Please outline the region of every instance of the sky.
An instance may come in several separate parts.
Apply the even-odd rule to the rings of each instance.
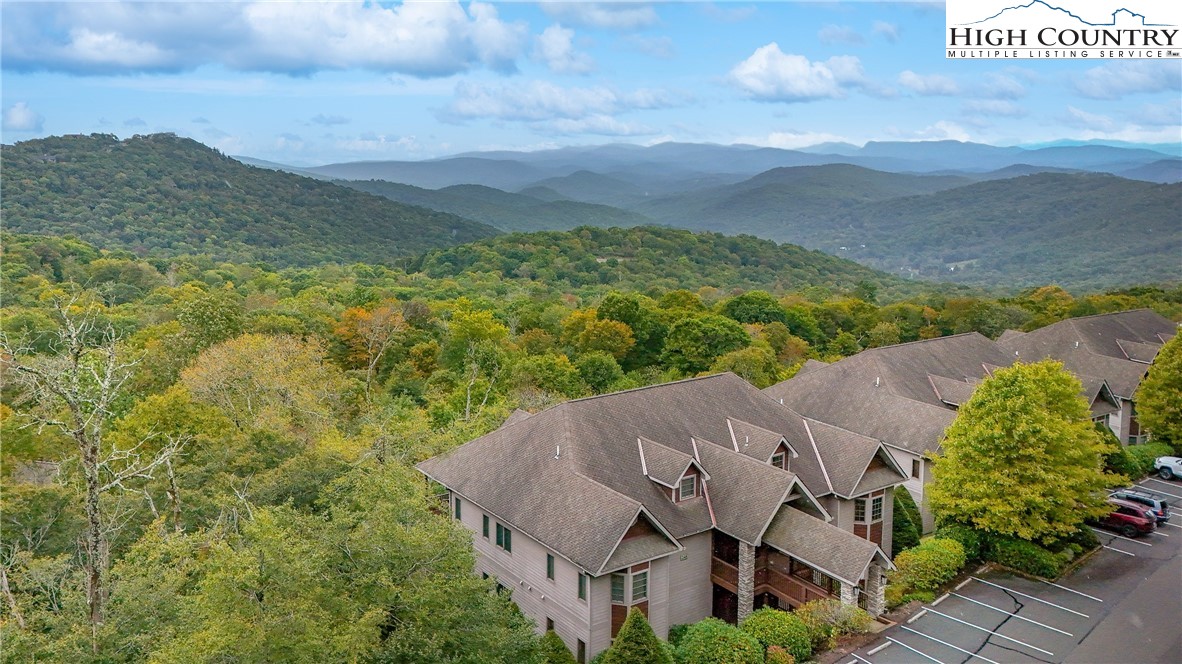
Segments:
[[[141,134],[173,131],[229,153],[300,166],[361,160],[434,158],[462,152],[618,143],[703,142],[798,148],[831,141],[955,139],[1000,145],[1035,144],[1065,139],[1177,144],[1182,141],[1182,60],[945,60],[943,2],[686,2],[668,3],[382,2],[5,2],[0,3],[0,100],[3,143],[70,133]],[[1143,12],[1163,0],[1130,0],[1122,4]]]

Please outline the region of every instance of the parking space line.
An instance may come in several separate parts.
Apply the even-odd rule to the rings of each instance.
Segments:
[[[1150,487],[1141,487],[1152,491],[1177,498],[1182,498],[1182,495],[1178,495],[1163,491],[1158,490]],[[1145,481],[1152,481],[1169,486],[1172,488],[1177,486],[1177,485],[1157,479],[1149,478]]]
[[[954,645],[950,643],[946,642],[924,633],[904,626],[899,626],[903,629],[963,653],[982,660],[991,664],[1000,664],[1000,663]]]
[[[1024,621],[1067,636],[1072,637],[1075,635],[1065,631],[1025,617],[1012,612],[1001,609],[985,603],[956,593],[951,593],[955,596],[988,609],[1011,616],[1016,619]]]
[[[998,584],[986,581],[976,577],[971,577],[976,581],[998,588],[1008,593],[1016,594],[1027,598],[1062,610],[1085,618],[1091,618],[1088,615],[1036,597]]]
[[[1152,533],[1154,535],[1158,535],[1166,537],[1169,537],[1169,535],[1160,531],[1161,530],[1157,530]]]
[[[906,644],[889,637],[884,637],[890,642],[903,647],[937,664],[945,664],[945,663],[926,654],[921,651]]]
[[[1102,548],[1110,550],[1119,553],[1129,556],[1136,557],[1136,554],[1131,553],[1105,545],[1101,545]]]
[[[1054,653],[999,633],[995,631],[987,629],[938,611],[930,610],[931,613],[954,621],[975,629],[988,633],[992,635],[1040,652],[1053,657]]]
[[[1166,525],[1177,528],[1182,528],[1182,525],[1175,524],[1167,522],[1167,523],[1163,524]]]
[[[852,657],[853,657],[857,660],[865,664],[872,664],[869,661],[859,656],[855,653],[850,653]],[[851,664],[855,664],[852,662],[848,663]]]
[[[1087,598],[1099,602],[1103,603],[1104,600],[1056,583],[1051,582],[1040,579],[1044,584],[1050,585]]]
[[[1112,533],[1093,528],[1091,529],[1099,535],[1104,535],[1113,537],[1127,541],[1145,546],[1151,547],[1153,545],[1148,543],[1136,540]]]

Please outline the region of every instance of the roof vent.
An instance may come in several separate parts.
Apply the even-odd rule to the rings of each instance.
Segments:
[[[784,403],[784,402],[783,398],[781,398],[780,397],[779,402],[782,406]]]
[[[1074,347],[1079,349],[1080,343],[1078,340],[1074,342]]]
[[[560,457],[560,446],[556,446],[556,452],[554,458],[555,459],[559,459]]]
[[[880,377],[877,377],[876,375],[875,386],[876,388],[880,386]]]
[[[749,445],[749,436],[746,436],[745,434],[745,438],[744,447],[750,446]]]

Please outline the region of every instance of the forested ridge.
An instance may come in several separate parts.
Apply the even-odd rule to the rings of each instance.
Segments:
[[[495,228],[449,214],[406,205],[329,183],[283,172],[247,166],[193,140],[162,133],[121,140],[111,135],[92,134],[52,137],[3,146],[4,195],[2,202],[5,229],[14,232],[76,236],[103,248],[129,250],[141,255],[164,256],[205,253],[222,260],[245,262],[263,260],[280,266],[359,261],[386,263],[436,247],[461,243],[497,234]]]
[[[0,498],[0,601],[5,661],[209,661],[214,656],[242,661],[540,662],[534,631],[492,582],[473,575],[469,534],[456,525],[412,464],[494,429],[515,407],[536,411],[562,400],[716,371],[733,371],[760,387],[787,377],[807,358],[834,359],[874,346],[974,330],[996,337],[1005,328],[1030,329],[1065,317],[1148,306],[1176,319],[1182,316],[1182,289],[1143,288],[1075,296],[1050,285],[1003,300],[953,294],[882,295],[889,282],[816,280],[806,273],[753,291],[704,276],[694,284],[694,234],[641,229],[636,237],[583,228],[555,241],[581,243],[589,256],[622,239],[691,244],[682,251],[690,266],[661,282],[646,267],[625,283],[548,274],[565,254],[510,235],[456,256],[442,252],[423,257],[421,272],[363,263],[280,269],[201,256],[140,258],[126,252],[103,251],[80,240],[31,235],[4,235],[2,470],[5,490]],[[508,272],[499,252],[522,251],[537,274]],[[749,239],[739,238],[732,250],[744,256]]]

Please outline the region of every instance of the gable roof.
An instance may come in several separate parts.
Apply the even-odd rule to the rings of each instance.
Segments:
[[[835,527],[802,511],[786,505],[774,517],[764,536],[764,542],[795,557],[835,578],[855,586],[865,573],[869,565],[877,559],[886,569],[894,569],[890,560],[874,542],[859,537],[850,532]]]
[[[1114,395],[1126,399],[1132,398],[1152,359],[1162,344],[1163,336],[1176,334],[1178,325],[1147,308],[1130,311],[1066,319],[1019,336],[1004,337],[999,343],[1010,355],[1010,359],[1032,362],[1048,358],[1057,360],[1078,376],[1094,376],[1104,380]]]
[[[733,374],[726,373],[571,401],[518,421],[418,465],[421,471],[594,574],[604,568],[621,538],[642,511],[674,540],[716,527],[748,543],[755,543],[782,503],[798,495],[805,499],[830,492],[807,437],[805,420]],[[799,454],[790,473],[736,450],[731,430],[737,423],[759,448],[785,438]],[[704,471],[704,495],[675,503],[657,479],[669,487],[694,462]],[[879,442],[863,437],[851,437],[827,426],[817,443],[819,449],[835,443],[859,459],[873,454]],[[844,458],[835,456],[832,465],[844,466]],[[905,481],[901,471],[895,483]]]

